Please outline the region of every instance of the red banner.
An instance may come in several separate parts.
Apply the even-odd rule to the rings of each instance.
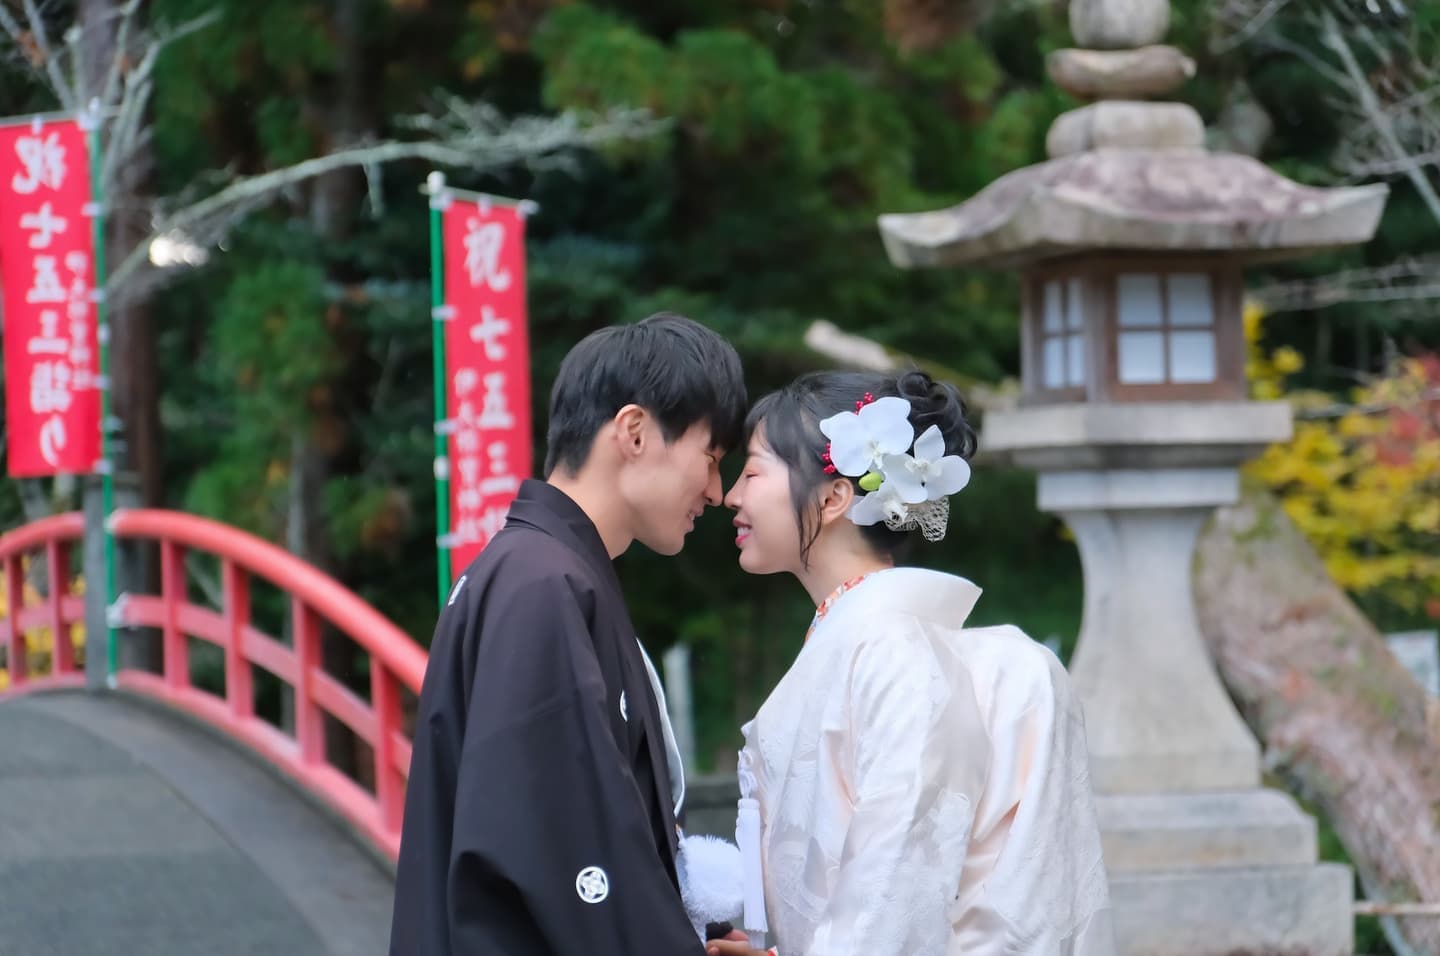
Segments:
[[[92,293],[94,285],[92,210],[86,136],[74,120],[36,122],[0,127],[0,285],[3,289],[3,326],[9,474],[16,477],[92,473],[101,457],[97,325]]]
[[[448,316],[445,326],[447,413],[453,428],[448,445],[451,510],[451,573],[457,577],[501,527],[521,481],[531,475],[533,454],[530,406],[530,362],[527,327],[523,212],[518,207],[454,200],[444,212],[445,299]]]

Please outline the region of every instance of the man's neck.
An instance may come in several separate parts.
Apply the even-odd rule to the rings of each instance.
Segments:
[[[617,558],[626,551],[633,540],[624,517],[623,506],[611,489],[599,487],[597,482],[587,481],[583,473],[579,475],[568,475],[557,469],[547,480],[548,484],[565,494],[582,510],[595,526],[611,560]]]

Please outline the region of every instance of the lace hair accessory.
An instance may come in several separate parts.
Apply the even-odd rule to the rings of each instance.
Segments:
[[[972,474],[968,462],[956,455],[945,455],[945,441],[938,427],[932,425],[917,438],[909,419],[911,404],[903,398],[889,396],[875,400],[868,393],[855,412],[842,412],[820,421],[820,430],[831,442],[824,458],[827,472],[860,479],[860,488],[867,493],[853,503],[847,516],[858,525],[869,526],[882,521],[893,531],[919,530],[928,542],[942,540],[948,527],[949,497],[966,487]]]

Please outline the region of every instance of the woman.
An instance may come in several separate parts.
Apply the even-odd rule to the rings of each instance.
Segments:
[[[945,536],[950,496],[966,486],[976,439],[956,390],[913,370],[898,377],[830,372],[809,374],[758,402],[748,418],[748,459],[725,504],[734,510],[740,566],[750,574],[791,573],[818,605],[804,647],[744,733],[742,796],[758,800],[765,908],[780,956],[995,954],[1109,956],[1113,950],[1107,887],[1089,778],[1082,715],[1058,659],[1015,627],[962,628],[981,591],[965,579],[928,570],[896,567],[896,557],[917,535],[933,541]],[[746,953],[742,943],[710,943],[710,952]]]

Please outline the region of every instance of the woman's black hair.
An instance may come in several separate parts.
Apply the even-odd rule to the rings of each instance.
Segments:
[[[889,396],[900,396],[911,404],[910,420],[917,437],[934,424],[945,440],[945,454],[970,459],[977,449],[977,435],[966,417],[966,406],[958,390],[950,384],[936,382],[927,374],[917,370],[908,370],[896,376],[874,373],[830,371],[807,373],[781,389],[764,396],[751,409],[745,423],[746,442],[761,428],[765,445],[788,466],[791,496],[800,532],[802,565],[808,567],[808,557],[820,531],[818,489],[840,476],[826,473],[824,458],[829,442],[819,428],[820,421],[840,412],[853,411],[867,393],[877,399]],[[895,532],[880,523],[861,527],[864,539],[877,553],[895,559],[914,536],[907,532]],[[863,494],[857,477],[848,479],[855,485],[857,495]]]

